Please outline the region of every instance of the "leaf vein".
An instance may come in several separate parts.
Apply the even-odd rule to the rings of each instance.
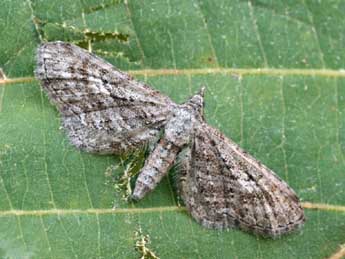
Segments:
[[[345,70],[341,69],[340,70],[324,69],[299,69],[287,68],[285,69],[271,68],[206,68],[197,68],[193,69],[149,69],[133,70],[129,70],[126,72],[134,76],[143,76],[147,77],[166,76],[174,75],[177,76],[183,76],[187,75],[191,76],[196,75],[206,75],[225,74],[241,76],[280,76],[299,76],[322,77],[345,78]],[[18,77],[16,78],[12,78],[0,79],[0,86],[3,85],[21,83],[29,83],[37,80],[33,77]]]
[[[52,189],[52,186],[50,182],[50,179],[48,171],[47,155],[46,134],[46,133],[44,129],[48,128],[45,126],[46,120],[43,120],[43,128],[42,126],[43,132],[43,138],[42,142],[43,148],[44,168],[44,173],[46,177],[49,193],[50,197],[50,201],[52,204],[55,209],[56,207],[54,196]],[[46,113],[44,108],[44,96],[42,91],[41,90],[40,95],[41,102],[43,113],[44,114]]]
[[[152,213],[159,212],[157,213],[170,212],[185,212],[188,210],[184,207],[176,206],[167,206],[165,207],[139,208],[115,208],[117,209],[109,208],[87,209],[60,209],[26,210],[17,210],[13,209],[9,210],[4,210],[0,211],[0,217],[4,217],[16,215],[21,216],[38,216],[61,215],[77,215],[75,214],[84,215],[90,215],[95,214],[102,215],[109,214],[113,215],[122,214],[135,214]],[[306,209],[318,210],[340,212],[345,212],[345,205],[336,205],[321,203],[302,202],[302,207]]]
[[[143,49],[138,36],[136,30],[133,20],[130,8],[129,7],[128,2],[127,0],[124,2],[126,7],[128,17],[130,22],[133,29],[133,33],[136,39],[137,45],[141,54],[142,58],[142,63],[146,62],[145,61],[145,56],[144,49]]]
[[[264,62],[263,65],[264,67],[268,67],[268,63],[267,56],[264,49],[261,38],[259,30],[257,23],[257,21],[254,15],[254,11],[251,0],[249,0],[248,3],[250,17],[252,21],[254,30],[256,35],[260,50]]]
[[[210,31],[208,27],[206,18],[200,5],[200,0],[196,0],[200,15],[203,22],[204,27],[207,33],[208,39],[209,44],[212,52],[212,54],[214,58],[215,63],[217,67],[220,67],[218,60],[218,59],[214,45],[212,39]]]
[[[324,58],[324,54],[321,48],[320,40],[319,37],[318,32],[315,26],[313,15],[307,3],[303,0],[303,3],[308,11],[308,17],[311,23],[312,32],[313,32],[319,50],[320,58],[322,65],[323,68],[326,68],[326,66]]]

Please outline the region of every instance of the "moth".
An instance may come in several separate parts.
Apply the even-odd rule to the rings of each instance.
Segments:
[[[248,154],[232,141],[216,129],[207,124],[204,117],[204,88],[183,104],[176,104],[171,99],[143,83],[139,82],[102,59],[70,43],[57,41],[42,44],[38,49],[36,76],[52,102],[56,105],[62,116],[62,123],[72,144],[81,150],[101,154],[118,154],[136,149],[147,143],[155,144],[138,176],[132,196],[134,200],[139,200],[155,188],[175,162],[177,157],[180,156],[180,168],[177,181],[178,190],[189,212],[196,221],[207,228],[226,229],[236,227],[260,235],[274,238],[290,232],[302,226],[305,220],[303,209],[294,191],[272,171]]]

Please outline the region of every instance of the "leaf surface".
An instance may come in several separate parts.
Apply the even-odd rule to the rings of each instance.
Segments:
[[[0,64],[5,76],[0,82],[0,258],[137,258],[135,231],[139,228],[150,237],[149,247],[162,258],[324,258],[333,255],[345,241],[345,76],[341,69],[345,68],[345,53],[343,49],[345,41],[345,4],[341,1],[222,1],[142,1],[86,0],[80,1],[4,0],[0,9]],[[178,204],[179,200],[174,191],[174,176],[163,180],[156,190],[139,203],[131,204],[122,201],[114,189],[113,177],[106,173],[110,166],[116,166],[115,175],[121,175],[123,170],[120,157],[94,155],[81,152],[70,145],[60,125],[59,115],[33,78],[36,49],[40,41],[66,40],[90,49],[123,70],[131,70],[134,76],[166,94],[179,103],[183,102],[203,85],[207,85],[206,98],[206,118],[209,123],[218,128],[282,177],[298,194],[305,206],[319,209],[306,208],[307,221],[302,231],[277,240],[263,239],[237,230],[217,231],[201,228]]]

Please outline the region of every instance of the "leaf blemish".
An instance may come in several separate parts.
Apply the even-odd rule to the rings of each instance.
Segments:
[[[121,199],[127,202],[131,202],[132,187],[133,183],[140,171],[145,161],[145,156],[146,158],[145,151],[147,153],[146,148],[142,150],[140,149],[130,154],[120,158],[120,165],[116,166],[117,165],[112,165],[107,168],[105,172],[106,177],[111,180],[107,182],[113,184],[115,191],[121,195]],[[122,175],[115,174],[115,172],[120,168],[122,169]]]
[[[0,80],[6,80],[7,78],[4,72],[3,71],[1,67],[0,70]]]
[[[155,253],[154,251],[147,247],[147,245],[149,245],[151,243],[149,235],[144,235],[142,232],[142,230],[140,226],[136,232],[135,230],[135,238],[136,242],[135,245],[135,249],[139,252],[141,256],[140,258],[143,259],[160,259]]]

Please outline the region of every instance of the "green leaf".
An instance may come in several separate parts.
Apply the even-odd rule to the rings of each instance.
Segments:
[[[0,4],[0,67],[4,73],[0,75],[0,258],[136,258],[140,257],[136,234],[141,228],[143,236],[149,235],[148,248],[162,258],[324,258],[336,253],[339,259],[345,252],[339,248],[345,243],[345,74],[345,48],[345,1],[241,1],[210,0],[188,1],[150,1],[82,0],[78,1],[6,0]],[[174,177],[164,179],[155,191],[139,203],[131,204],[124,202],[114,189],[114,179],[122,174],[124,169],[120,157],[94,155],[81,152],[71,146],[60,126],[59,116],[33,77],[36,48],[40,41],[67,40],[92,51],[124,70],[130,70],[139,79],[160,90],[178,103],[183,102],[203,85],[207,85],[206,100],[206,118],[209,123],[218,128],[282,177],[296,191],[306,207],[307,222],[300,232],[274,240],[260,238],[238,230],[218,231],[205,229],[199,225],[179,206],[173,185]],[[111,166],[117,169],[112,174],[108,173]]]

